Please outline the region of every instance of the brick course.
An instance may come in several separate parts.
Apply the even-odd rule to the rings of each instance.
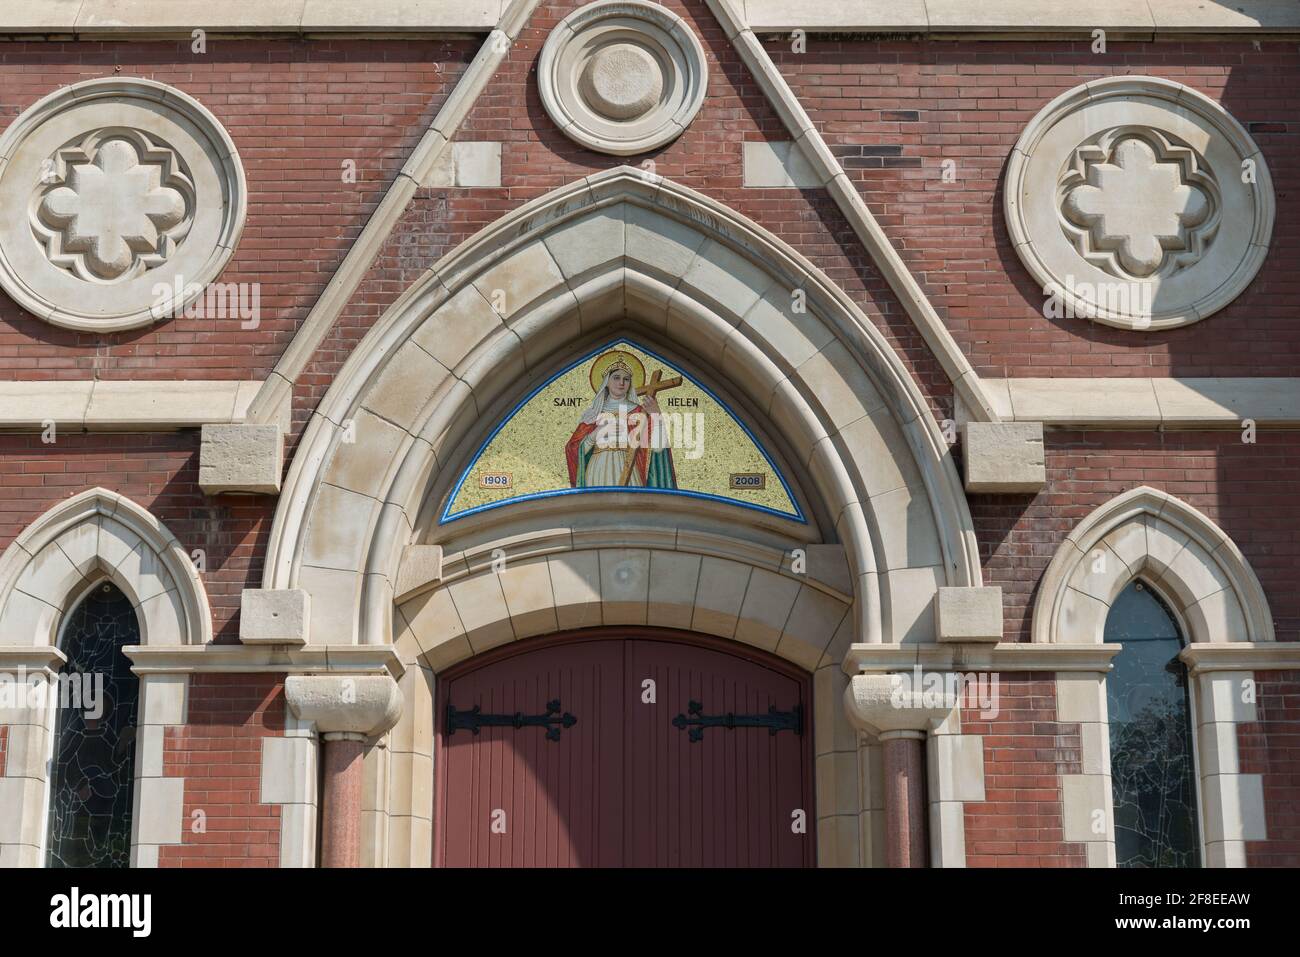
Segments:
[[[1239,432],[1082,432],[1049,430],[1045,438],[1048,487],[1036,495],[968,496],[987,584],[1003,587],[1006,641],[1030,641],[1032,608],[1041,576],[1065,536],[1092,510],[1122,492],[1146,484],[1174,494],[1216,521],[1244,553],[1259,577],[1274,616],[1278,639],[1300,641],[1300,597],[1292,585],[1300,571],[1300,504],[1294,496],[1294,470],[1300,466],[1300,437],[1291,432],[1258,432],[1254,444],[1244,443]]]
[[[160,848],[159,865],[165,867],[274,867],[279,865],[279,806],[260,803],[261,741],[284,732],[285,708],[282,679],[278,676],[209,674],[190,677],[187,726],[167,729],[164,745],[164,776],[185,778],[183,843]],[[196,810],[204,813],[206,832],[197,834],[191,829]]]
[[[173,85],[202,102],[226,127],[243,159],[249,188],[248,218],[236,252],[218,282],[260,284],[262,322],[255,330],[242,329],[239,318],[176,318],[142,330],[102,336],[63,330],[29,316],[0,293],[0,375],[7,379],[262,378],[267,375],[479,45],[472,39],[377,41],[211,40],[206,54],[192,54],[189,42],[0,43],[0,128],[45,95],[70,83],[107,76],[142,77]],[[356,161],[356,184],[343,182],[343,161]]]
[[[260,587],[265,545],[276,501],[266,496],[204,496],[197,484],[199,437],[195,430],[178,433],[138,434],[57,433],[55,443],[44,443],[40,434],[0,435],[0,549],[6,546],[38,516],[61,500],[98,485],[128,497],[158,517],[189,552],[204,551],[201,573],[213,611],[214,633],[217,641],[237,641],[240,595],[244,587]]]
[[[1300,672],[1295,671],[1256,672],[1258,722],[1238,728],[1240,770],[1244,773],[1258,773],[1263,775],[1268,840],[1246,843],[1247,866],[1300,867]]]
[[[1300,195],[1288,188],[1300,165],[1297,84],[1300,66],[1293,44],[1251,40],[1110,42],[1105,54],[1092,54],[1089,41],[964,42],[811,36],[805,54],[792,53],[789,37],[765,37],[765,46],[834,152],[900,147],[894,162],[845,164],[869,205],[979,374],[991,376],[1295,376],[1300,338],[1292,320],[1298,287]],[[1172,331],[1135,333],[1077,319],[1044,319],[1044,296],[1011,247],[1002,215],[1002,175],[1013,146],[1029,120],[1052,98],[1086,81],[1129,74],[1153,75],[1183,83],[1221,103],[1251,133],[1266,158],[1277,195],[1277,217],[1269,256],[1254,282],[1238,299],[1206,321]],[[944,161],[953,160],[956,182],[943,182]]]
[[[999,707],[997,716],[984,719],[977,708],[962,707],[962,734],[983,735],[985,801],[964,804],[964,819],[967,865],[973,867],[1086,867],[1085,845],[1064,840],[1061,775],[1081,773],[1081,745],[1079,724],[1056,721],[1055,681],[1052,673],[999,674]]]

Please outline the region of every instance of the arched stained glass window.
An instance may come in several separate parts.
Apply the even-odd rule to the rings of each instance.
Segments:
[[[1113,670],[1106,676],[1117,867],[1199,867],[1199,852],[1193,743],[1186,667],[1177,657],[1184,643],[1174,616],[1149,586],[1138,580],[1127,587],[1112,606],[1105,625],[1105,643],[1122,643],[1122,651],[1112,660]]]
[[[96,586],[71,615],[63,631],[62,648],[68,660],[56,687],[59,694],[50,793],[46,863],[52,867],[126,867],[130,865],[135,741],[139,684],[121,647],[139,643],[139,624],[132,604],[115,585],[104,583]]]

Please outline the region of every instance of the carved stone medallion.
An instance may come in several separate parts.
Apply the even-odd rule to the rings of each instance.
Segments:
[[[85,331],[108,332],[143,326],[183,309],[216,278],[232,254],[245,220],[247,186],[236,149],[220,123],[201,104],[175,89],[149,80],[113,78],[82,83],[56,91],[27,110],[0,137],[0,201],[6,209],[27,211],[0,221],[0,285],[21,307],[54,324]]]
[[[538,71],[541,100],[550,117],[571,139],[591,149],[615,155],[632,155],[658,149],[681,134],[697,114],[705,95],[708,73],[704,52],[699,40],[680,17],[659,5],[638,0],[605,0],[579,8],[553,30],[542,50]]]
[[[1273,226],[1275,199],[1266,164],[1247,132],[1214,101],[1180,84],[1156,78],[1122,77],[1082,85],[1055,99],[1036,116],[1023,133],[1009,161],[1004,215],[1018,254],[1050,300],[1056,298],[1062,314],[1135,330],[1170,328],[1195,322],[1224,307],[1245,289],[1262,264]]]

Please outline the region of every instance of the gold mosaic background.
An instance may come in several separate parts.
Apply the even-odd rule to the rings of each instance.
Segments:
[[[527,495],[570,488],[564,448],[595,394],[588,379],[593,362],[610,349],[620,349],[635,355],[644,364],[647,378],[660,369],[664,380],[682,376],[683,385],[657,395],[662,413],[703,414],[703,456],[690,460],[675,434],[673,456],[678,489],[708,494],[797,516],[795,505],[763,453],[725,409],[682,372],[629,343],[621,342],[609,345],[548,384],[509,419],[471,467],[446,513],[447,519],[483,505],[499,503]],[[734,490],[729,487],[732,473],[763,473],[766,477],[765,489]],[[484,488],[480,478],[487,473],[510,473],[511,488]],[[670,404],[684,399],[685,405]]]

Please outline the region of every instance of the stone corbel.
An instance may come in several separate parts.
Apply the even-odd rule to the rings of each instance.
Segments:
[[[872,674],[854,676],[846,690],[845,702],[849,719],[860,730],[884,740],[888,737],[912,737],[920,740],[951,715],[954,705],[950,702],[925,704],[928,696],[922,690],[911,687],[911,676],[903,674]]]
[[[395,725],[401,714],[402,696],[396,681],[389,675],[296,675],[287,678],[285,684],[286,701],[295,716],[304,721],[312,722],[325,740],[348,739],[362,740],[382,733]]]
[[[992,423],[971,421],[962,427],[966,490],[971,493],[1014,494],[1039,492],[1046,486],[1045,454],[1042,422],[1010,422]]]
[[[912,688],[909,676],[896,674],[854,675],[845,693],[845,704],[850,723],[881,741],[884,772],[886,828],[886,860],[890,867],[924,867],[926,851],[924,773],[924,744],[927,734],[948,719],[955,709],[955,703],[944,698],[937,704],[920,689]]]
[[[283,433],[280,424],[241,423],[225,425],[203,425],[201,432],[199,484],[206,496],[228,493],[257,494],[276,494],[280,491],[283,466]]]
[[[365,740],[393,727],[400,717],[403,699],[396,681],[390,675],[297,675],[286,678],[285,697],[291,712],[301,720],[313,723],[322,739],[322,784],[321,867],[359,867],[361,858],[362,763]]]

